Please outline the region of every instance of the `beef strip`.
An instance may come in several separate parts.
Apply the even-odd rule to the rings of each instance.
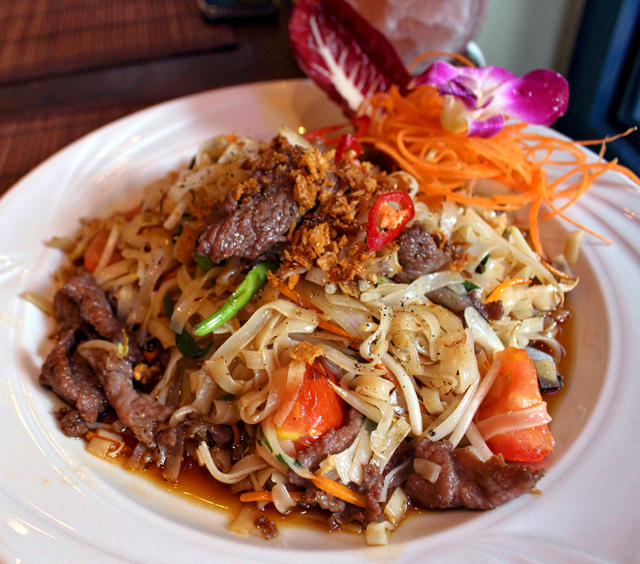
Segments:
[[[544,470],[535,470],[530,467],[505,462],[502,456],[494,456],[485,462],[481,461],[470,448],[454,449],[449,442],[433,441],[423,438],[416,449],[416,457],[434,462],[442,467],[434,484],[415,474],[411,475],[404,487],[405,492],[413,502],[430,509],[464,508],[482,510],[492,509],[504,504],[517,497],[529,492],[544,475]]]
[[[254,525],[259,529],[263,536],[267,540],[272,540],[278,536],[279,532],[276,525],[264,515],[262,515],[254,520]]]
[[[364,471],[364,483],[366,508],[365,513],[367,521],[373,521],[382,513],[382,509],[378,501],[384,484],[384,478],[377,465],[371,464],[367,464],[363,467]]]
[[[329,530],[336,530],[350,523],[361,523],[366,522],[365,512],[360,508],[351,504],[347,504],[345,510],[341,512],[332,514],[328,521]]]
[[[488,321],[496,321],[502,319],[504,312],[502,301],[500,300],[484,303],[479,299],[480,290],[473,290],[469,295],[473,307]]]
[[[121,359],[112,351],[99,348],[85,348],[82,354],[98,377],[109,403],[115,410],[121,422],[132,430],[139,441],[149,446],[155,446],[155,434],[158,424],[168,419],[172,412],[170,408],[158,402],[148,395],[140,393],[134,389],[132,382],[133,376],[132,364],[127,359]]]
[[[217,446],[228,447],[233,442],[234,436],[230,427],[203,421],[194,421],[188,420],[162,431],[157,436],[157,442],[160,455],[160,462],[163,466],[162,478],[175,482],[178,478],[183,458],[185,440],[194,439],[200,442],[205,441],[209,447]]]
[[[450,288],[444,287],[427,293],[426,295],[429,300],[448,309],[454,313],[461,314],[469,307],[473,307],[488,321],[500,320],[504,312],[501,300],[485,303],[483,303],[479,297],[480,290],[474,290],[466,294],[459,294]]]
[[[84,436],[89,429],[85,421],[76,409],[71,409],[66,407],[62,407],[55,414],[62,432],[69,437],[78,438]]]
[[[292,226],[300,220],[305,209],[300,207],[294,198],[295,170],[303,149],[292,146],[283,137],[276,137],[273,141],[271,147],[258,158],[250,182],[254,188],[242,191],[239,198],[235,190],[229,190],[223,203],[204,219],[205,230],[200,237],[197,253],[210,257],[215,264],[232,256],[255,259],[269,250],[277,244],[286,241]]]
[[[298,454],[298,459],[300,463],[312,470],[317,469],[321,461],[325,459],[328,454],[338,454],[350,446],[356,438],[362,424],[363,418],[362,414],[350,406],[346,407],[343,425],[338,429],[332,429],[322,436],[317,442]]]
[[[340,499],[319,489],[312,485],[308,485],[305,490],[305,495],[303,503],[310,505],[316,505],[319,507],[332,513],[341,513],[346,509],[347,503]]]
[[[70,277],[54,297],[54,308],[56,316],[64,328],[82,332],[90,339],[97,335],[114,343],[124,343],[125,325],[114,315],[113,310],[105,293],[99,286],[91,273],[84,271]],[[135,365],[142,360],[142,353],[130,334],[129,339],[129,350],[127,359]]]
[[[76,408],[84,421],[90,423],[95,422],[99,414],[109,407],[105,397],[92,374],[80,368],[81,364],[77,361],[70,363],[69,352],[74,343],[74,335],[72,330],[68,330],[60,336],[60,341],[52,350],[47,357],[42,369],[39,380],[41,385],[48,386],[63,400]]]
[[[425,225],[420,222],[416,222],[401,233],[396,240],[399,246],[398,253],[398,261],[403,270],[394,277],[394,281],[400,283],[409,283],[424,275],[435,271],[446,264],[450,258],[447,253],[440,248]]]

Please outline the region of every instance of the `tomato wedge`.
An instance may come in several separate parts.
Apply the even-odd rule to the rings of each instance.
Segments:
[[[393,240],[401,233],[405,226],[415,215],[414,205],[410,195],[402,191],[395,191],[382,194],[376,201],[368,214],[367,233],[367,244],[370,250],[375,252],[383,248]]]
[[[476,421],[480,422],[497,415],[519,411],[537,406],[543,403],[540,393],[536,370],[533,362],[525,350],[511,347],[496,354],[496,358],[501,358],[503,363],[498,376],[478,410]],[[547,424],[543,424],[534,427],[506,432],[489,438],[486,443],[494,454],[502,454],[505,459],[512,461],[535,462],[541,460],[552,451],[555,443]]]
[[[304,380],[293,408],[283,423],[276,430],[279,440],[292,440],[296,450],[304,449],[316,442],[321,436],[331,429],[337,429],[342,425],[344,414],[344,406],[343,401],[335,392],[329,382],[329,378],[319,361],[307,365]]]

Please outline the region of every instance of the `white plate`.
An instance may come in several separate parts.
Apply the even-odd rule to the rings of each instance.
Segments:
[[[573,370],[552,426],[558,445],[546,464],[547,476],[538,484],[544,495],[527,495],[495,511],[434,513],[408,519],[385,548],[366,548],[363,537],[285,527],[275,541],[266,542],[257,534],[244,539],[227,531],[228,516],[181,499],[85,453],[82,442],[63,437],[52,415],[56,400],[38,385],[39,370],[50,346],[46,338],[53,325],[35,308],[19,297],[31,289],[51,294],[50,275],[61,262],[60,253],[42,245],[54,235],[71,234],[81,216],[104,215],[139,197],[142,184],[188,162],[200,142],[214,134],[234,132],[269,139],[281,125],[314,127],[342,121],[338,110],[313,86],[302,80],[244,86],[195,95],[145,110],[100,129],[63,150],[28,175],[0,200],[0,458],[0,561],[50,563],[128,562],[176,564],[213,561],[223,563],[276,562],[280,563],[371,562],[628,562],[640,560],[640,452],[637,437],[640,426],[640,345],[639,296],[640,272],[640,196],[621,176],[610,174],[569,210],[572,217],[617,242],[613,247],[587,236],[578,269],[582,282],[570,298],[575,318]],[[559,245],[568,224],[548,223],[545,240],[549,246]]]

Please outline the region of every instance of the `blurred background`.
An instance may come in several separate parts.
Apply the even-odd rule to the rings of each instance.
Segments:
[[[304,77],[289,50],[286,25],[292,8],[291,0],[282,0],[273,15],[208,22],[196,0],[50,0],[16,1],[0,0],[0,194],[43,160],[79,137],[113,120],[159,102],[210,89],[258,81]],[[570,110],[557,127],[575,138],[598,138],[640,123],[640,60],[638,56],[640,0],[384,0],[349,0],[372,24],[382,28],[408,60],[421,49],[438,47],[424,40],[428,37],[446,49],[464,50],[467,40],[473,39],[489,65],[503,66],[519,76],[536,68],[552,68],[569,77],[571,92]],[[616,142],[608,157],[616,156],[640,173],[638,133]],[[429,5],[428,17],[415,19],[416,7]],[[218,0],[228,6],[234,0]],[[260,0],[244,0],[255,5]]]

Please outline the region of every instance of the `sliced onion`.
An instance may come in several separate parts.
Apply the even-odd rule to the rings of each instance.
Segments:
[[[392,495],[384,509],[384,513],[392,524],[396,526],[399,524],[405,515],[408,503],[408,497],[400,486],[394,489],[394,490]]]
[[[285,393],[285,400],[276,413],[274,417],[274,422],[277,427],[281,426],[288,416],[296,402],[301,388],[304,382],[307,364],[306,362],[294,360],[290,364],[288,369]]]
[[[435,483],[442,469],[440,465],[426,459],[416,458],[413,463],[416,474],[417,474],[424,479],[432,483]]]
[[[494,351],[499,351],[504,349],[504,346],[496,333],[489,324],[476,309],[471,307],[464,310],[464,317],[468,327],[472,330],[474,339],[480,344],[487,345]]]
[[[513,431],[525,429],[538,426],[549,423],[552,419],[548,413],[546,401],[540,404],[527,409],[496,415],[480,422],[477,425],[478,430],[484,439],[487,440],[494,436]]]
[[[390,538],[390,533],[394,528],[392,524],[386,520],[381,522],[374,521],[368,524],[365,533],[366,542],[370,546],[384,546],[388,545]]]
[[[98,436],[94,436],[89,442],[86,446],[86,451],[95,456],[99,458],[106,458],[109,454],[112,449],[116,447],[116,443],[109,439],[103,438]]]
[[[421,277],[416,280],[403,289],[385,296],[382,300],[385,304],[392,306],[405,306],[410,305],[429,292],[452,284],[464,282],[464,278],[458,273],[449,271],[428,274]]]

